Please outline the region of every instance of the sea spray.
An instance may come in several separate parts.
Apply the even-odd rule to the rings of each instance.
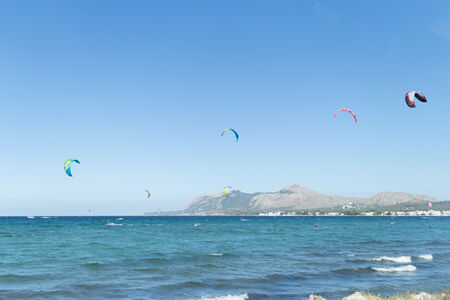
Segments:
[[[412,259],[411,256],[402,256],[396,257],[380,256],[382,257],[378,257],[371,259],[374,261],[385,261],[392,262],[396,263],[403,264],[411,263]]]
[[[405,265],[405,266],[382,268],[384,267],[372,267],[372,269],[378,272],[388,273],[399,272],[412,272],[416,271],[416,267],[413,265]]]

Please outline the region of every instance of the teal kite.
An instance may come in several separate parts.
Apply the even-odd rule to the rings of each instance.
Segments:
[[[68,176],[72,177],[71,170],[71,166],[73,162],[75,162],[79,164],[81,163],[78,160],[74,159],[69,159],[65,161],[64,166],[65,171]]]
[[[231,131],[235,134],[236,138],[236,142],[238,142],[239,136],[239,135],[235,130],[231,128],[228,128],[224,130],[223,131],[221,135],[222,137],[226,131]]]

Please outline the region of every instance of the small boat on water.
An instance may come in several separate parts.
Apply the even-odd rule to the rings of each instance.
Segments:
[[[28,219],[34,219],[36,217],[32,216],[27,216]]]

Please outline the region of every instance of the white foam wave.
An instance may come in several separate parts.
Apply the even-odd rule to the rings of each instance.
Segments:
[[[394,267],[386,268],[382,268],[372,267],[372,269],[378,272],[390,273],[397,272],[414,272],[416,269],[417,268],[413,265],[406,265],[404,266]]]
[[[105,224],[108,226],[121,226],[124,224],[118,224],[110,222],[112,223],[107,222],[109,223]]]
[[[432,254],[422,254],[418,256],[420,258],[426,260],[433,260],[433,258]]]
[[[217,296],[210,297],[208,296],[204,296],[200,298],[197,299],[202,300],[244,300],[249,299],[248,294],[243,294],[239,295],[235,295]]]
[[[223,254],[221,253],[213,253],[209,254],[209,256],[223,256]]]
[[[378,257],[371,259],[374,261],[389,261],[397,263],[411,263],[411,256],[402,256],[396,257],[380,256],[382,257]]]

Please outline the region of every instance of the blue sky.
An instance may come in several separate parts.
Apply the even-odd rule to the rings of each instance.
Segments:
[[[226,184],[248,192],[280,190],[285,185],[297,183],[331,195],[367,196],[382,191],[401,191],[427,194],[442,200],[450,199],[449,85],[450,81],[450,5],[448,1],[204,1],[0,1],[0,215],[86,215],[90,207],[95,214],[138,214],[148,211],[181,209],[199,193],[219,193]],[[405,92],[421,89],[430,101],[409,110],[404,101]],[[78,158],[82,163],[73,167],[73,179],[64,174],[63,164],[67,158]],[[333,112],[342,107],[351,109],[358,115],[358,125],[346,113],[332,119]],[[221,130],[234,127],[242,136],[237,144],[231,135],[220,137]],[[146,200],[145,188],[153,191],[152,199]]]

